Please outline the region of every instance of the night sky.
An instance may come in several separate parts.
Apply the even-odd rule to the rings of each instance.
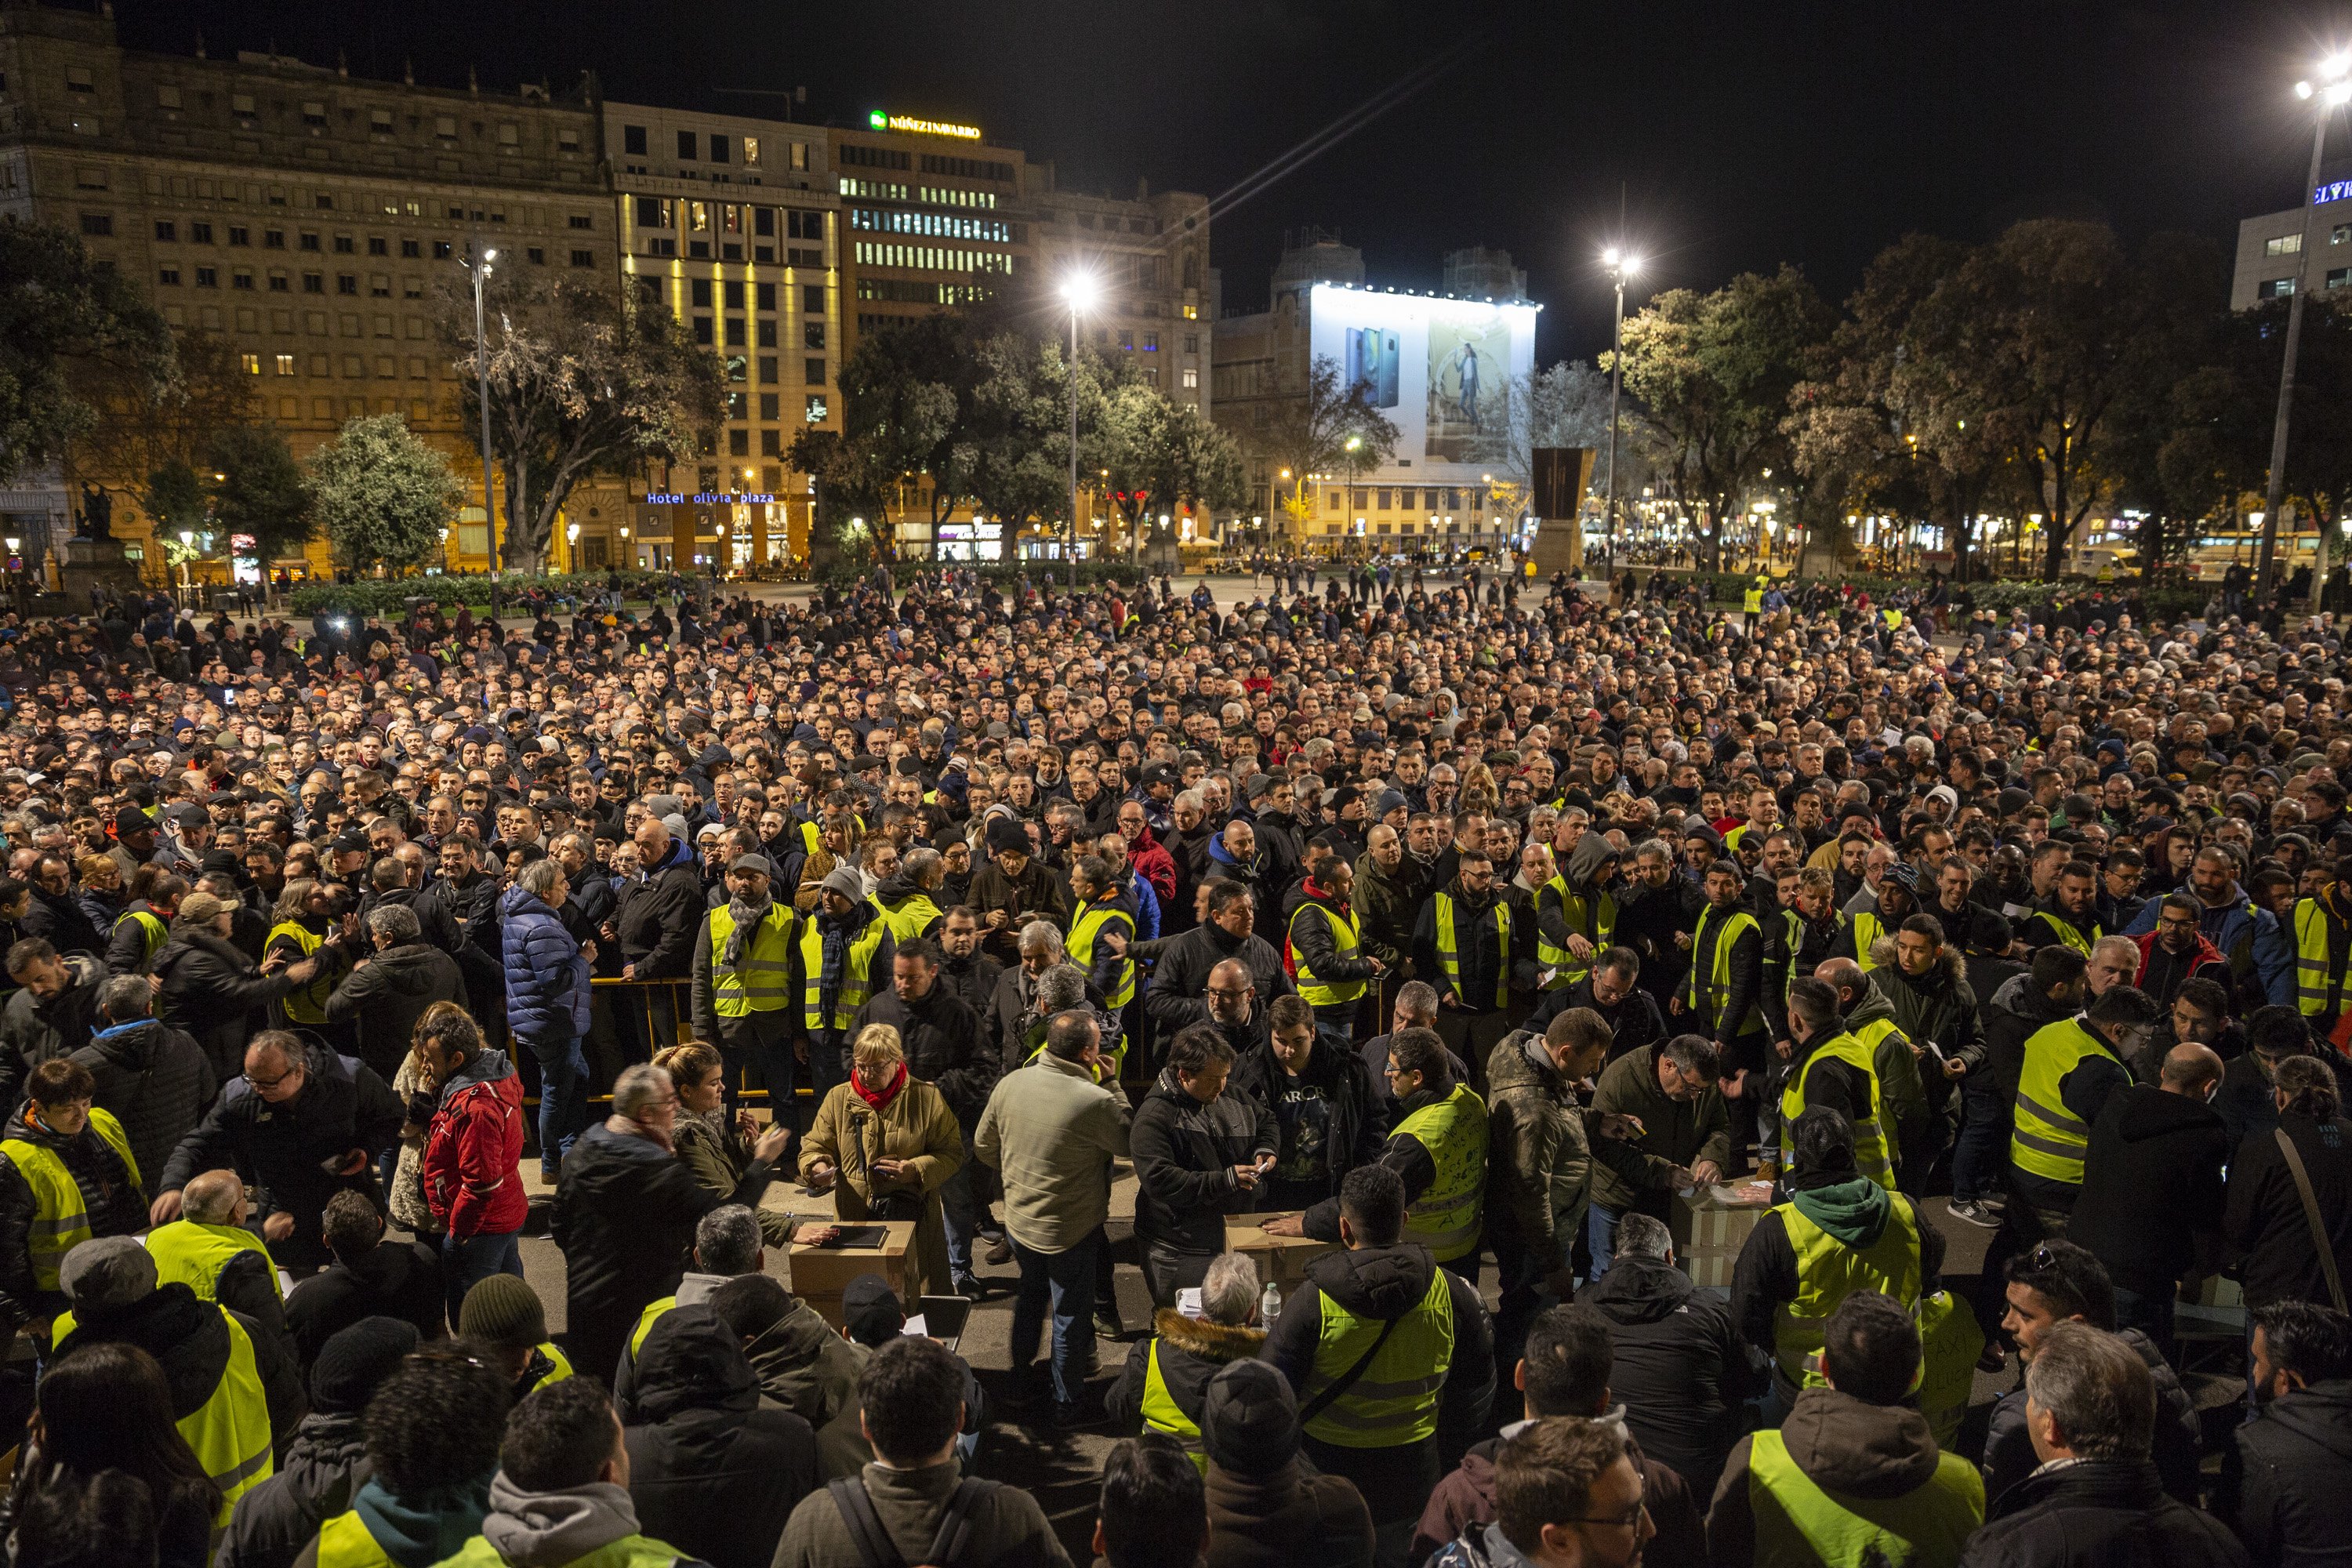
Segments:
[[[782,101],[717,89],[807,88],[804,119],[851,124],[875,108],[980,123],[992,139],[1056,163],[1063,184],[1131,195],[1137,179],[1217,196],[1433,59],[1459,56],[1417,94],[1313,163],[1215,219],[1214,254],[1228,306],[1259,303],[1285,229],[1319,224],[1363,248],[1375,284],[1435,288],[1443,249],[1478,242],[1510,249],[1545,304],[1540,362],[1606,348],[1610,303],[1591,258],[1616,233],[1621,187],[1650,287],[1716,287],[1737,271],[1797,263],[1832,298],[1848,292],[1873,253],[1912,228],[1977,240],[2025,216],[2105,216],[2129,239],[2173,227],[2231,242],[2237,219],[2295,201],[2310,132],[2290,88],[2333,39],[2352,43],[2352,10],[2314,4],[1909,3],[1584,5],[1504,0],[1410,5],[1392,0],[856,0],[835,5],[728,0],[320,4],[308,0],[116,0],[125,43],[166,51],[265,49],[396,80],[407,58],[421,81],[461,86],[472,63],[488,89],[544,79],[562,89],[593,68],[608,97],[770,115]]]

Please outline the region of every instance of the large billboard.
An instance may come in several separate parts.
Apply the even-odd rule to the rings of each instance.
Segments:
[[[1509,458],[1514,384],[1532,374],[1538,307],[1378,291],[1318,282],[1312,290],[1310,353],[1334,362],[1345,385],[1363,386],[1370,401],[1400,428],[1394,464],[1435,482],[1470,483]]]

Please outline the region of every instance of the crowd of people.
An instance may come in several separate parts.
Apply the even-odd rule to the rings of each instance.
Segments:
[[[1111,1568],[2327,1563],[2352,1539],[2351,1074],[2352,736],[2335,632],[1961,607],[1777,589],[1729,615],[1691,595],[1354,569],[1324,577],[1278,563],[1270,591],[1068,592],[944,571],[777,604],[711,590],[639,617],[613,598],[520,625],[450,616],[201,623],[160,600],[18,628],[2,644],[0,1307],[33,1393],[5,1504],[12,1565],[1021,1568],[1088,1551]],[[1088,1538],[989,1469],[1084,1430],[1112,1434]],[[785,1254],[881,1221],[908,1227],[899,1269],[795,1295]],[[1010,1364],[973,1366],[951,1322],[1009,1291]],[[562,1255],[560,1288],[525,1278],[523,1235],[541,1224]],[[1149,1321],[1121,1315],[1119,1265],[1139,1270]]]

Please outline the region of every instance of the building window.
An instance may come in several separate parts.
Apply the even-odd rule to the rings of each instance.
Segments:
[[[434,240],[433,245],[433,258],[438,260],[451,259],[453,256],[453,248],[452,242],[445,240]]]
[[[2331,245],[2341,245],[2352,241],[2352,225],[2337,225],[2331,229],[2330,239]]]
[[[368,254],[373,257],[385,257],[389,253],[387,241],[383,237],[371,236],[368,241]]]
[[[826,377],[826,362],[824,358],[812,358],[804,359],[804,380],[808,384],[819,386],[825,384]]]
[[[246,247],[250,245],[249,232],[247,228],[242,226],[231,225],[226,231],[226,244],[232,247]]]
[[[730,160],[729,137],[714,133],[709,136],[709,160],[715,163],[727,163]]]
[[[781,442],[781,432],[775,429],[764,429],[760,433],[761,455],[764,458],[774,458],[782,456]]]
[[[804,401],[804,419],[809,423],[820,423],[828,416],[828,401],[823,395],[808,394]]]
[[[574,230],[593,230],[594,226],[593,216],[574,214],[568,216],[568,227]]]
[[[726,342],[729,346],[745,346],[748,342],[746,323],[742,317],[728,317],[726,321]]]
[[[355,296],[359,293],[358,279],[355,274],[339,274],[337,278],[337,290],[338,295]]]
[[[232,289],[236,290],[252,291],[255,288],[255,275],[249,268],[236,268],[232,272]]]
[[[80,233],[87,237],[110,237],[114,233],[111,214],[85,212],[80,215]]]
[[[371,130],[373,134],[390,135],[394,129],[394,116],[388,109],[378,108],[371,110]]]
[[[217,288],[218,284],[216,268],[209,267],[198,267],[195,270],[195,287],[208,289]]]
[[[2264,254],[2270,256],[2299,254],[2303,247],[2303,234],[2298,233],[2271,237],[2265,242]]]
[[[233,115],[242,118],[251,118],[256,112],[256,103],[252,95],[245,93],[233,93],[231,97],[231,108]]]
[[[209,222],[191,221],[190,227],[190,243],[209,245],[214,242],[214,227]]]
[[[525,253],[527,260],[533,266],[545,265],[545,253],[543,247],[528,247]]]
[[[261,374],[260,356],[255,353],[245,353],[240,355],[241,367],[247,374],[257,375]]]
[[[772,393],[763,393],[759,395],[760,416],[763,421],[774,422],[781,417],[779,395]]]
[[[298,239],[298,248],[303,251],[316,253],[321,251],[321,236],[315,232],[306,231],[299,234]]]
[[[421,258],[421,244],[418,240],[404,238],[400,243],[400,255],[405,258]]]
[[[340,235],[334,237],[333,249],[336,254],[354,254],[356,249],[353,237],[347,235]]]
[[[1142,345],[1144,352],[1157,352],[1159,347],[1157,332],[1148,332],[1143,335]]]
[[[324,274],[317,272],[305,272],[302,276],[302,291],[308,294],[324,294]]]
[[[761,384],[775,384],[779,380],[779,358],[773,355],[762,355],[758,358],[758,379]]]
[[[595,264],[595,253],[591,249],[572,249],[570,254],[570,263],[572,267],[578,268],[593,268]]]
[[[276,374],[280,376],[292,376],[295,373],[295,356],[290,353],[279,353],[275,356]]]
[[[578,153],[581,150],[581,142],[579,131],[572,129],[564,129],[558,132],[558,147],[560,152],[569,153]]]
[[[501,122],[498,129],[498,140],[502,147],[510,148],[520,147],[520,126],[513,122]]]
[[[157,87],[157,101],[160,108],[176,110],[184,107],[182,89],[177,85],[163,84]]]
[[[81,66],[68,66],[66,72],[66,85],[68,92],[94,94],[95,89],[93,73],[91,68]]]
[[[696,309],[709,310],[713,303],[713,292],[711,280],[708,279],[689,279],[689,301]]]
[[[156,220],[153,226],[155,241],[165,243],[176,243],[176,224],[172,220]]]
[[[693,318],[694,341],[700,345],[710,345],[714,342],[713,331],[713,319],[706,315],[699,315]]]
[[[457,121],[454,115],[441,115],[436,117],[435,129],[436,139],[450,142],[456,141],[457,137]]]
[[[182,281],[180,268],[174,266],[166,266],[159,268],[158,278],[160,286],[178,287]]]
[[[1199,337],[1197,333],[1189,333],[1184,335],[1182,351],[1188,354],[1197,354],[1199,351]]]
[[[2352,285],[2352,267],[2328,269],[2326,278],[2326,287],[2330,290]]]
[[[302,121],[307,125],[324,126],[327,122],[326,106],[321,101],[309,100],[303,102],[300,110]]]
[[[289,279],[287,273],[280,268],[268,273],[268,287],[269,291],[281,293],[289,292]]]
[[[676,133],[677,155],[681,161],[694,161],[698,157],[699,140],[698,133],[690,131],[680,131]]]
[[[1181,369],[1181,385],[1186,388],[1196,388],[1199,384],[1199,373],[1197,368],[1188,366]]]
[[[391,279],[388,274],[371,274],[369,294],[375,298],[390,298],[392,294]]]
[[[734,457],[747,457],[751,455],[750,445],[750,431],[734,427],[728,432],[730,456]]]
[[[624,125],[624,146],[625,153],[635,155],[647,155],[647,128],[641,125]]]
[[[2290,297],[2295,290],[2296,280],[2293,276],[2263,280],[2258,284],[2257,298],[2266,300]]]

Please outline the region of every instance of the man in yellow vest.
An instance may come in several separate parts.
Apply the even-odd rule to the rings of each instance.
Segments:
[[[2127,1062],[2147,1047],[2160,1016],[2154,1000],[2132,985],[2116,985],[2099,995],[2082,1015],[2046,1025],[2028,1037],[2016,1092],[2011,1140],[2011,1200],[2005,1213],[2004,1235],[2019,1251],[2048,1237],[2062,1237],[2082,1187],[2092,1128],[2109,1096],[2134,1082]]]
[[[1887,1123],[1883,1088],[1870,1047],[1847,1030],[1839,1012],[1839,994],[1832,982],[1815,975],[1792,981],[1787,1003],[1792,1059],[1781,1084],[1778,1108],[1779,1174],[1791,1169],[1795,1122],[1807,1110],[1822,1107],[1837,1111],[1851,1128],[1859,1173],[1890,1189],[1894,1187],[1894,1142]]]
[[[1918,907],[1916,871],[1907,864],[1895,860],[1879,861],[1880,852],[1894,853],[1882,845],[1871,852],[1870,862],[1880,867],[1880,878],[1875,890],[1866,887],[1847,903],[1842,913],[1845,928],[1832,946],[1832,954],[1853,959],[1865,973],[1875,964],[1870,953],[1882,938],[1892,934]]]
[[[1759,618],[1762,615],[1764,595],[1769,584],[1769,577],[1759,574],[1744,590],[1742,603],[1744,618],[1743,634],[1752,637],[1758,629]]]
[[[1123,1016],[1137,994],[1137,969],[1129,949],[1137,938],[1136,910],[1120,889],[1109,863],[1098,855],[1087,854],[1076,857],[1069,870],[1069,883],[1075,899],[1066,942],[1066,956],[1073,964],[1086,971],[1111,1013]],[[1114,1066],[1123,1060],[1124,1038]]]
[[[744,1066],[756,1067],[772,1120],[782,1122],[793,1116],[794,1058],[791,1051],[793,940],[801,919],[791,903],[772,898],[772,864],[761,854],[741,854],[731,859],[725,879],[729,900],[709,910],[693,960],[690,1013],[697,1037],[717,1046],[726,1068],[722,1079],[728,1113],[733,1115]]]
[[[1708,1555],[1717,1563],[1855,1564],[1884,1562],[1916,1568],[1956,1568],[1965,1540],[1983,1521],[1985,1487],[1973,1464],[1940,1448],[1926,1417],[1911,1404],[1924,1368],[1920,1330],[1905,1305],[1875,1290],[1849,1293],[1828,1319],[1821,1361],[1821,1384],[1800,1391],[1784,1425],[1735,1443],[1707,1521]]]
[[[817,1099],[847,1078],[849,1032],[865,1002],[887,984],[895,948],[887,925],[865,895],[863,881],[853,866],[837,866],[824,880],[815,914],[800,921],[793,962],[793,984],[801,1001],[793,1020],[795,1057],[808,1066]]]
[[[278,952],[289,964],[318,955],[314,977],[285,994],[279,1002],[289,1026],[308,1028],[322,1035],[338,1050],[348,1054],[356,1048],[356,1020],[348,1020],[331,1028],[324,1009],[336,984],[351,966],[336,910],[341,889],[326,882],[302,878],[289,880],[274,909],[275,921],[266,939],[263,958]]]
[[[573,1378],[525,1398],[509,1415],[499,1454],[499,1477],[482,1530],[445,1563],[446,1568],[678,1568],[698,1560],[641,1532],[633,1508],[623,1506],[631,1468],[623,1428],[602,1388],[592,1380]]]
[[[128,1237],[142,1229],[145,1218],[140,1173],[122,1128],[109,1112],[90,1106],[95,1085],[88,1069],[68,1058],[54,1058],[38,1065],[28,1077],[26,1103],[10,1119],[0,1144],[0,1302],[10,1330],[29,1325],[39,1334],[65,1304],[59,1283],[60,1267],[73,1248],[97,1237]]]
[[[916,847],[906,854],[895,874],[882,879],[871,898],[896,942],[903,942],[917,936],[934,936],[944,912],[939,901],[945,883],[945,865],[938,850]]]
[[[1571,989],[1589,974],[1597,954],[1612,946],[1619,909],[1611,889],[1618,875],[1621,856],[1601,834],[1585,832],[1564,857],[1555,857],[1561,868],[1536,892],[1536,962],[1545,991]]]
[[[1534,944],[1529,934],[1515,929],[1514,910],[1499,891],[1494,862],[1483,849],[1470,848],[1459,852],[1455,877],[1422,906],[1415,931],[1414,953],[1417,973],[1436,989],[1439,1000],[1438,1033],[1476,1075],[1511,1024],[1514,962],[1532,954]]]
[[[1439,1263],[1407,1233],[1406,1185],[1384,1162],[1350,1172],[1337,1200],[1340,1251],[1309,1264],[1307,1281],[1286,1301],[1263,1356],[1283,1373],[1298,1394],[1305,1450],[1320,1471],[1351,1479],[1371,1509],[1375,1523],[1416,1518],[1437,1479],[1440,1429],[1457,1446],[1485,1423],[1494,1393],[1492,1334],[1486,1310],[1475,1288]]]
[[[611,1379],[614,1400],[626,1426],[637,1423],[635,1390],[636,1359],[656,1321],[675,1308],[705,1304],[730,1280],[764,1271],[766,1235],[760,1215],[745,1205],[729,1203],[712,1210],[698,1221],[690,1268],[683,1273],[676,1293],[655,1300],[643,1310],[628,1338]],[[830,1227],[809,1227],[812,1239],[821,1239]]]
[[[1224,1253],[1210,1262],[1200,1290],[1200,1316],[1194,1319],[1171,1307],[1159,1310],[1154,1315],[1153,1337],[1129,1353],[1120,1381],[1105,1396],[1105,1409],[1113,1426],[1129,1434],[1150,1427],[1179,1441],[1204,1474],[1208,1461],[1200,1426],[1209,1382],[1223,1365],[1260,1355],[1267,1332],[1256,1322],[1263,1288],[1255,1261],[1244,1254]]]
[[[154,1228],[145,1240],[162,1284],[185,1283],[200,1299],[225,1306],[261,1326],[263,1331],[292,1345],[283,1311],[283,1292],[276,1267],[256,1233],[245,1227],[252,1211],[243,1181],[232,1169],[201,1173],[183,1189],[182,1218]]]
[[[449,1556],[478,1533],[489,1507],[490,1479],[497,1470],[510,1397],[499,1373],[469,1359],[440,1354],[413,1357],[392,1373],[368,1405],[361,1424],[367,1469],[346,1510],[324,1519],[314,1543],[295,1559],[295,1568],[394,1568],[426,1555]]]
[[[1364,949],[1360,926],[1352,904],[1354,871],[1344,857],[1327,857],[1303,881],[1300,900],[1293,911],[1286,937],[1286,956],[1301,996],[1315,1011],[1318,1036],[1339,1054],[1352,1050],[1355,1021],[1366,994],[1386,972],[1386,965]]]
[[[535,1290],[518,1276],[493,1274],[477,1282],[465,1297],[457,1326],[459,1336],[487,1351],[492,1369],[509,1383],[512,1398],[518,1402],[535,1391],[575,1375],[570,1357],[549,1338],[543,1308]]]
[[[2051,896],[2039,903],[2033,914],[2015,924],[2016,939],[2031,950],[2053,942],[2062,942],[2088,957],[2093,947],[2105,933],[2096,918],[2097,870],[2089,861],[2077,859],[2065,862],[2058,871]]]
[[[1917,1310],[1927,1272],[1921,1235],[1927,1227],[1912,1200],[1856,1170],[1854,1129],[1843,1114],[1817,1106],[1795,1120],[1790,1199],[1769,1211],[1751,1231],[1735,1264],[1729,1307],[1747,1342],[1771,1357],[1772,1385],[1783,1412],[1792,1405],[1801,1389],[1822,1385],[1819,1356],[1829,1320],[1847,1296],[1860,1289],[1890,1295],[1909,1312]]]
[[[2345,879],[2346,862],[2323,867],[2324,880],[2311,896],[2298,900],[2292,913],[2292,931],[2296,952],[2296,1005],[2318,1036],[2330,1037],[2346,1009],[2347,971],[2352,971],[2352,889]]]
[[[1751,1128],[1769,1162],[1773,1143],[1766,1134],[1772,1121],[1765,1079],[1770,1037],[1763,1011],[1765,938],[1760,922],[1744,907],[1745,874],[1736,860],[1719,858],[1709,865],[1701,881],[1706,899],[1690,938],[1688,979],[1668,1003],[1677,1027],[1711,1037],[1721,1050],[1724,1073],[1721,1088],[1731,1119],[1732,1147],[1736,1154],[1748,1145]]]
[[[1879,1085],[1885,1132],[1898,1184],[1917,1196],[1942,1151],[1942,1124],[1932,1113],[1924,1073],[1941,1071],[1939,1065],[1926,1061],[1926,1046],[1912,1040],[1899,1026],[1886,988],[1895,984],[1885,976],[1899,971],[1899,964],[1868,974],[1853,960],[1833,957],[1817,967],[1813,973],[1835,990],[1841,1027],[1865,1047]]]
[[[226,1526],[236,1500],[273,1473],[273,1440],[289,1437],[304,1406],[299,1374],[291,1359],[256,1325],[228,1309],[200,1300],[184,1284],[159,1285],[154,1260],[135,1238],[114,1236],[84,1242],[68,1255],[60,1271],[60,1285],[71,1306],[55,1321],[52,1354],[62,1355],[89,1343],[122,1343],[142,1348],[163,1366],[171,1390],[175,1425],[222,1495],[215,1526]]]

